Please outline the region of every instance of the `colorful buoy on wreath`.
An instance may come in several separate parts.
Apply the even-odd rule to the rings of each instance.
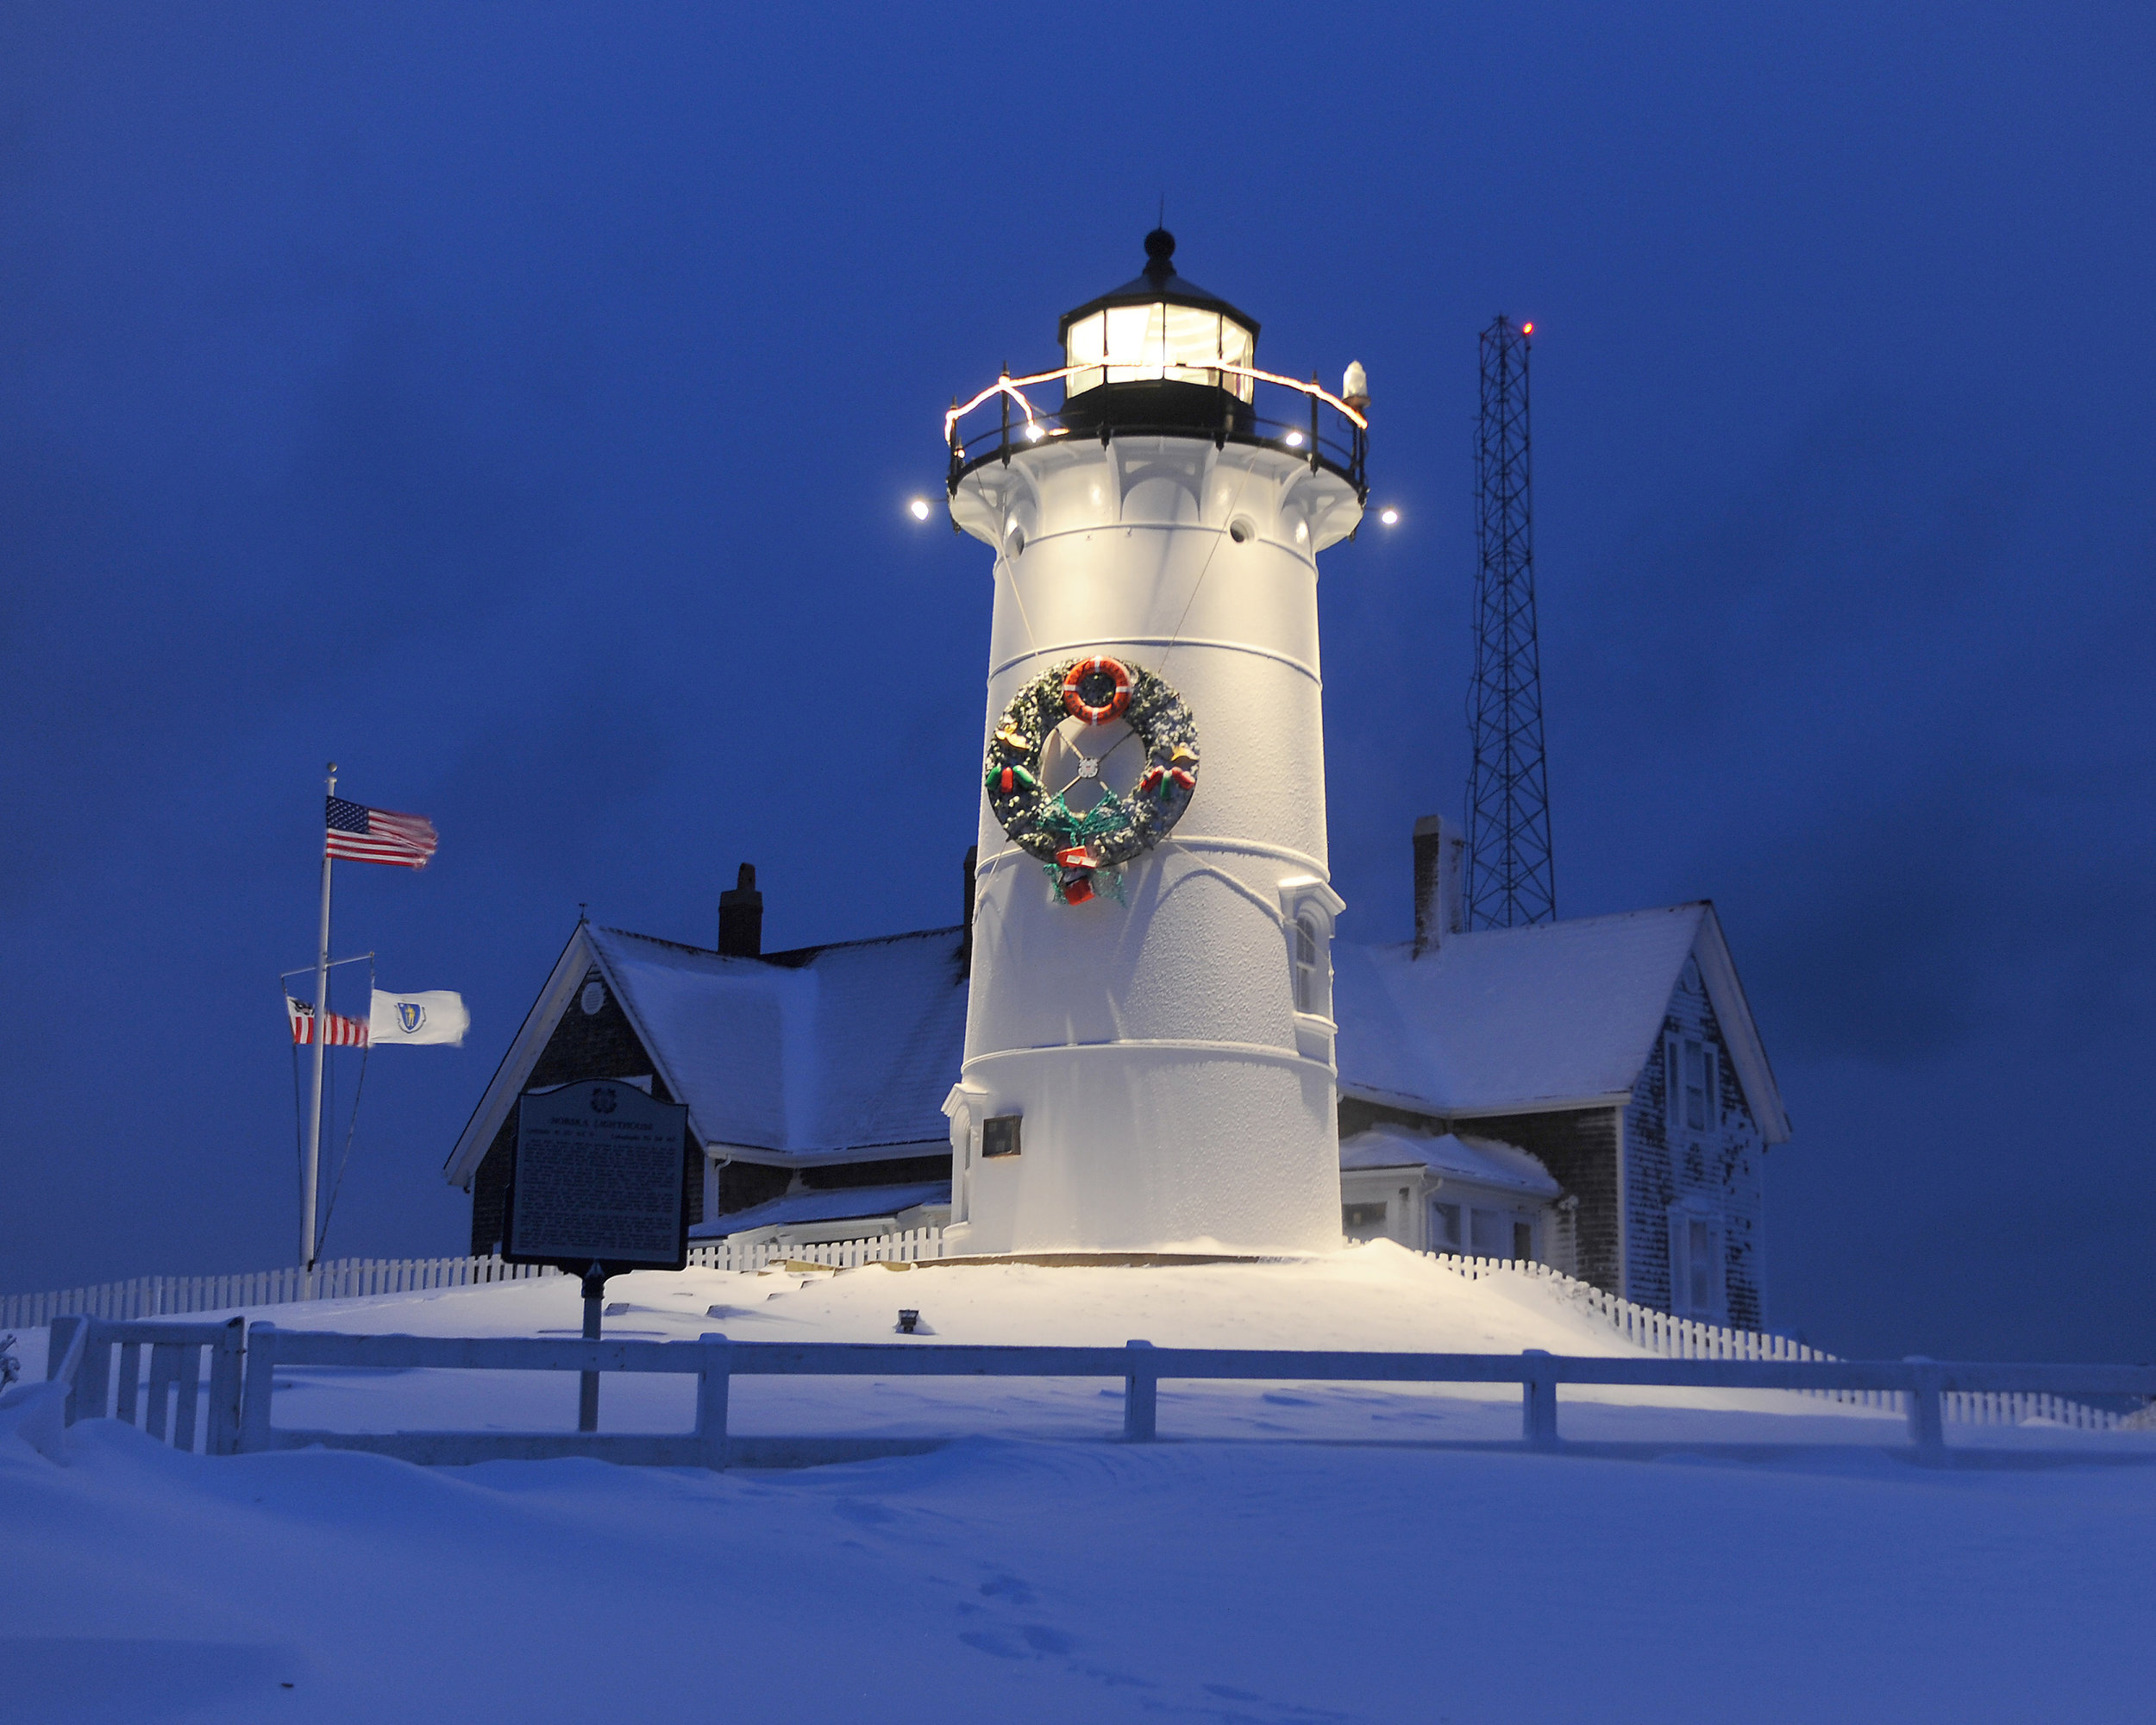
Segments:
[[[1122,868],[1156,845],[1180,819],[1195,792],[1200,760],[1194,721],[1179,693],[1157,676],[1128,662],[1098,655],[1061,662],[1031,680],[1015,694],[991,735],[983,776],[991,809],[1013,843],[1042,862],[1058,901],[1076,906],[1106,894],[1120,900]],[[1143,750],[1145,762],[1130,795],[1106,789],[1089,809],[1072,810],[1066,796],[1083,779],[1097,780],[1098,759],[1078,750],[1081,765],[1069,785],[1051,788],[1040,777],[1042,754],[1049,739],[1068,718],[1090,729],[1123,720]]]

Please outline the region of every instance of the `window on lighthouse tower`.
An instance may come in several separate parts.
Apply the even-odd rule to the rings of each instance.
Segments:
[[[1325,1012],[1322,967],[1325,962],[1323,940],[1315,915],[1307,910],[1295,917],[1293,926],[1294,950],[1294,990],[1295,1011],[1319,1016]]]
[[[1330,949],[1337,916],[1345,906],[1327,883],[1313,875],[1298,875],[1280,881],[1281,919],[1297,1050],[1306,1057],[1331,1063],[1333,1057],[1333,978]]]

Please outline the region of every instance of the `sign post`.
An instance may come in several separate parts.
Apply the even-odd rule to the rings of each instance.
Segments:
[[[682,1270],[687,1257],[687,1216],[683,1194],[686,1108],[654,1100],[636,1086],[615,1081],[587,1079],[520,1098],[517,1143],[507,1199],[503,1256],[507,1263],[549,1264],[581,1278],[584,1338],[599,1339],[605,1280],[636,1269]],[[594,1433],[598,1427],[598,1372],[581,1373],[578,1430]]]

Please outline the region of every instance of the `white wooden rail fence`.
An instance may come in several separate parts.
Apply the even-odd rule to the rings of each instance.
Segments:
[[[0,1296],[0,1328],[28,1328],[70,1313],[124,1320],[479,1284],[557,1274],[545,1267],[507,1264],[492,1257],[406,1260],[346,1258],[317,1265],[312,1283],[298,1269],[219,1277],[151,1277],[56,1293]],[[1516,1276],[1544,1283],[1635,1346],[1664,1358],[1777,1362],[1833,1362],[1840,1358],[1778,1335],[1702,1323],[1625,1300],[1541,1263],[1447,1254],[1421,1254],[1468,1280]],[[692,1241],[692,1268],[751,1272],[782,1262],[842,1269],[880,1262],[919,1262],[944,1257],[943,1229],[926,1227],[862,1239],[812,1243]],[[2015,1425],[2035,1419],[2084,1430],[2107,1431],[2147,1418],[2089,1405],[2046,1390],[1950,1390],[1942,1403],[1943,1419],[1956,1424]],[[1901,1392],[1880,1387],[1841,1387],[1803,1391],[1841,1404],[1891,1409],[1901,1406]]]
[[[117,1345],[122,1355],[116,1418],[131,1417],[136,1356],[147,1345],[153,1358],[145,1427],[162,1440],[167,1384],[180,1395],[171,1440],[192,1448],[200,1352],[213,1355],[204,1447],[213,1454],[314,1446],[367,1450],[430,1465],[575,1456],[650,1465],[778,1465],[924,1452],[934,1439],[732,1438],[727,1429],[730,1381],[738,1376],[935,1376],[1121,1378],[1125,1442],[1151,1442],[1158,1437],[1157,1389],[1162,1380],[1520,1383],[1524,1442],[1535,1448],[1557,1447],[1559,1384],[1882,1394],[1901,1399],[1919,1462],[1947,1465],[1942,1406],[1947,1395],[2156,1395],[2156,1366],[1552,1356],[1537,1349],[1514,1355],[1241,1349],[1073,1346],[740,1342],[711,1333],[693,1342],[509,1337],[447,1338],[287,1331],[259,1320],[246,1333],[244,1389],[233,1418],[240,1370],[239,1326],[122,1323],[68,1318],[68,1345],[54,1367],[73,1379],[69,1419],[104,1409],[103,1388],[91,1381]],[[306,1364],[378,1370],[436,1369],[680,1373],[697,1378],[695,1424],[687,1433],[434,1432],[359,1433],[276,1427],[272,1409],[278,1367]]]
[[[48,1352],[47,1381],[63,1377],[68,1385],[63,1419],[68,1426],[85,1418],[114,1417],[183,1451],[223,1456],[238,1452],[245,1342],[242,1318],[214,1323],[104,1320],[80,1314],[65,1314],[54,1320]]]

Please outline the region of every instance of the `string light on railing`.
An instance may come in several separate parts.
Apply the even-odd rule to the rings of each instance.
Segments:
[[[997,394],[1006,394],[1016,401],[1027,416],[1030,429],[1035,419],[1035,409],[1022,392],[1024,386],[1057,381],[1081,373],[1100,371],[1107,361],[1094,360],[1017,378],[1003,375],[962,405],[955,405],[944,415],[945,441],[951,443],[957,422]],[[1269,383],[1300,392],[1337,409],[1359,430],[1368,430],[1368,417],[1353,405],[1316,384],[1216,359],[1202,368]]]
[[[931,511],[930,504],[925,498],[916,497],[910,501],[907,506],[908,511],[916,521],[924,522],[928,520]]]

